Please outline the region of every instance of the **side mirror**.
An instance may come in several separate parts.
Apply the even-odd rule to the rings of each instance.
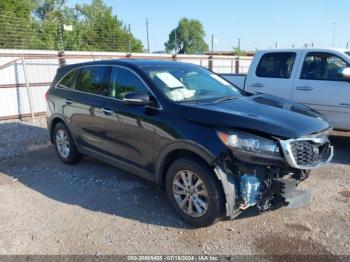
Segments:
[[[344,69],[343,68],[342,75],[344,79],[345,80],[350,81],[350,68],[349,67]]]
[[[150,98],[148,94],[147,93],[135,92],[131,92],[124,95],[123,102],[128,105],[141,106],[145,106],[149,104],[150,104]]]

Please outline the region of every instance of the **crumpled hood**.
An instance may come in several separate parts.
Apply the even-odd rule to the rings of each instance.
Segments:
[[[305,106],[289,100],[269,95],[261,94],[217,103],[182,104],[181,109],[187,120],[200,124],[222,128],[241,128],[254,130],[283,138],[296,138],[323,131],[330,128],[329,124],[325,121],[319,113]]]

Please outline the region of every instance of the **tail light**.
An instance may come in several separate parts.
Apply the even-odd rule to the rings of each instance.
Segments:
[[[47,102],[48,100],[48,90],[45,94],[45,98]]]

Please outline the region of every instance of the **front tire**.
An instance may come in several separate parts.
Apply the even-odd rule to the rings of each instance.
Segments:
[[[178,214],[188,223],[196,227],[206,227],[211,225],[217,221],[222,215],[224,211],[224,197],[220,183],[208,166],[204,163],[194,158],[181,158],[172,163],[167,172],[165,184],[167,195],[170,203]]]
[[[58,156],[61,161],[67,164],[72,164],[76,163],[81,159],[81,155],[80,154],[77,150],[71,135],[68,129],[64,123],[59,122],[55,127],[54,130],[54,142],[55,150]]]

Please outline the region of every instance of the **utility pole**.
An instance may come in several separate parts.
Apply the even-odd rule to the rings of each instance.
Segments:
[[[177,44],[177,32],[175,28],[175,37],[174,35],[175,39],[175,45],[174,43],[175,49],[175,53],[176,55],[178,51],[177,50],[178,45]]]
[[[346,47],[346,49],[349,49],[349,42],[347,42]]]
[[[333,25],[333,29],[332,40],[332,47],[335,47],[335,40],[336,28],[336,24],[334,21]]]
[[[241,48],[241,41],[239,37],[238,39],[238,50],[242,49]]]
[[[131,54],[131,26],[129,23],[128,28],[128,53]]]
[[[276,41],[275,46],[276,50],[278,47],[278,43]]]
[[[211,51],[213,54],[214,48],[214,34],[212,34],[211,37]]]
[[[64,35],[63,31],[64,31],[63,27],[63,23],[60,15],[57,19],[57,24],[58,40],[58,46],[59,52],[64,52]]]
[[[149,38],[149,25],[148,18],[146,18],[146,27],[147,41],[147,47],[148,53],[150,53],[150,49]]]

